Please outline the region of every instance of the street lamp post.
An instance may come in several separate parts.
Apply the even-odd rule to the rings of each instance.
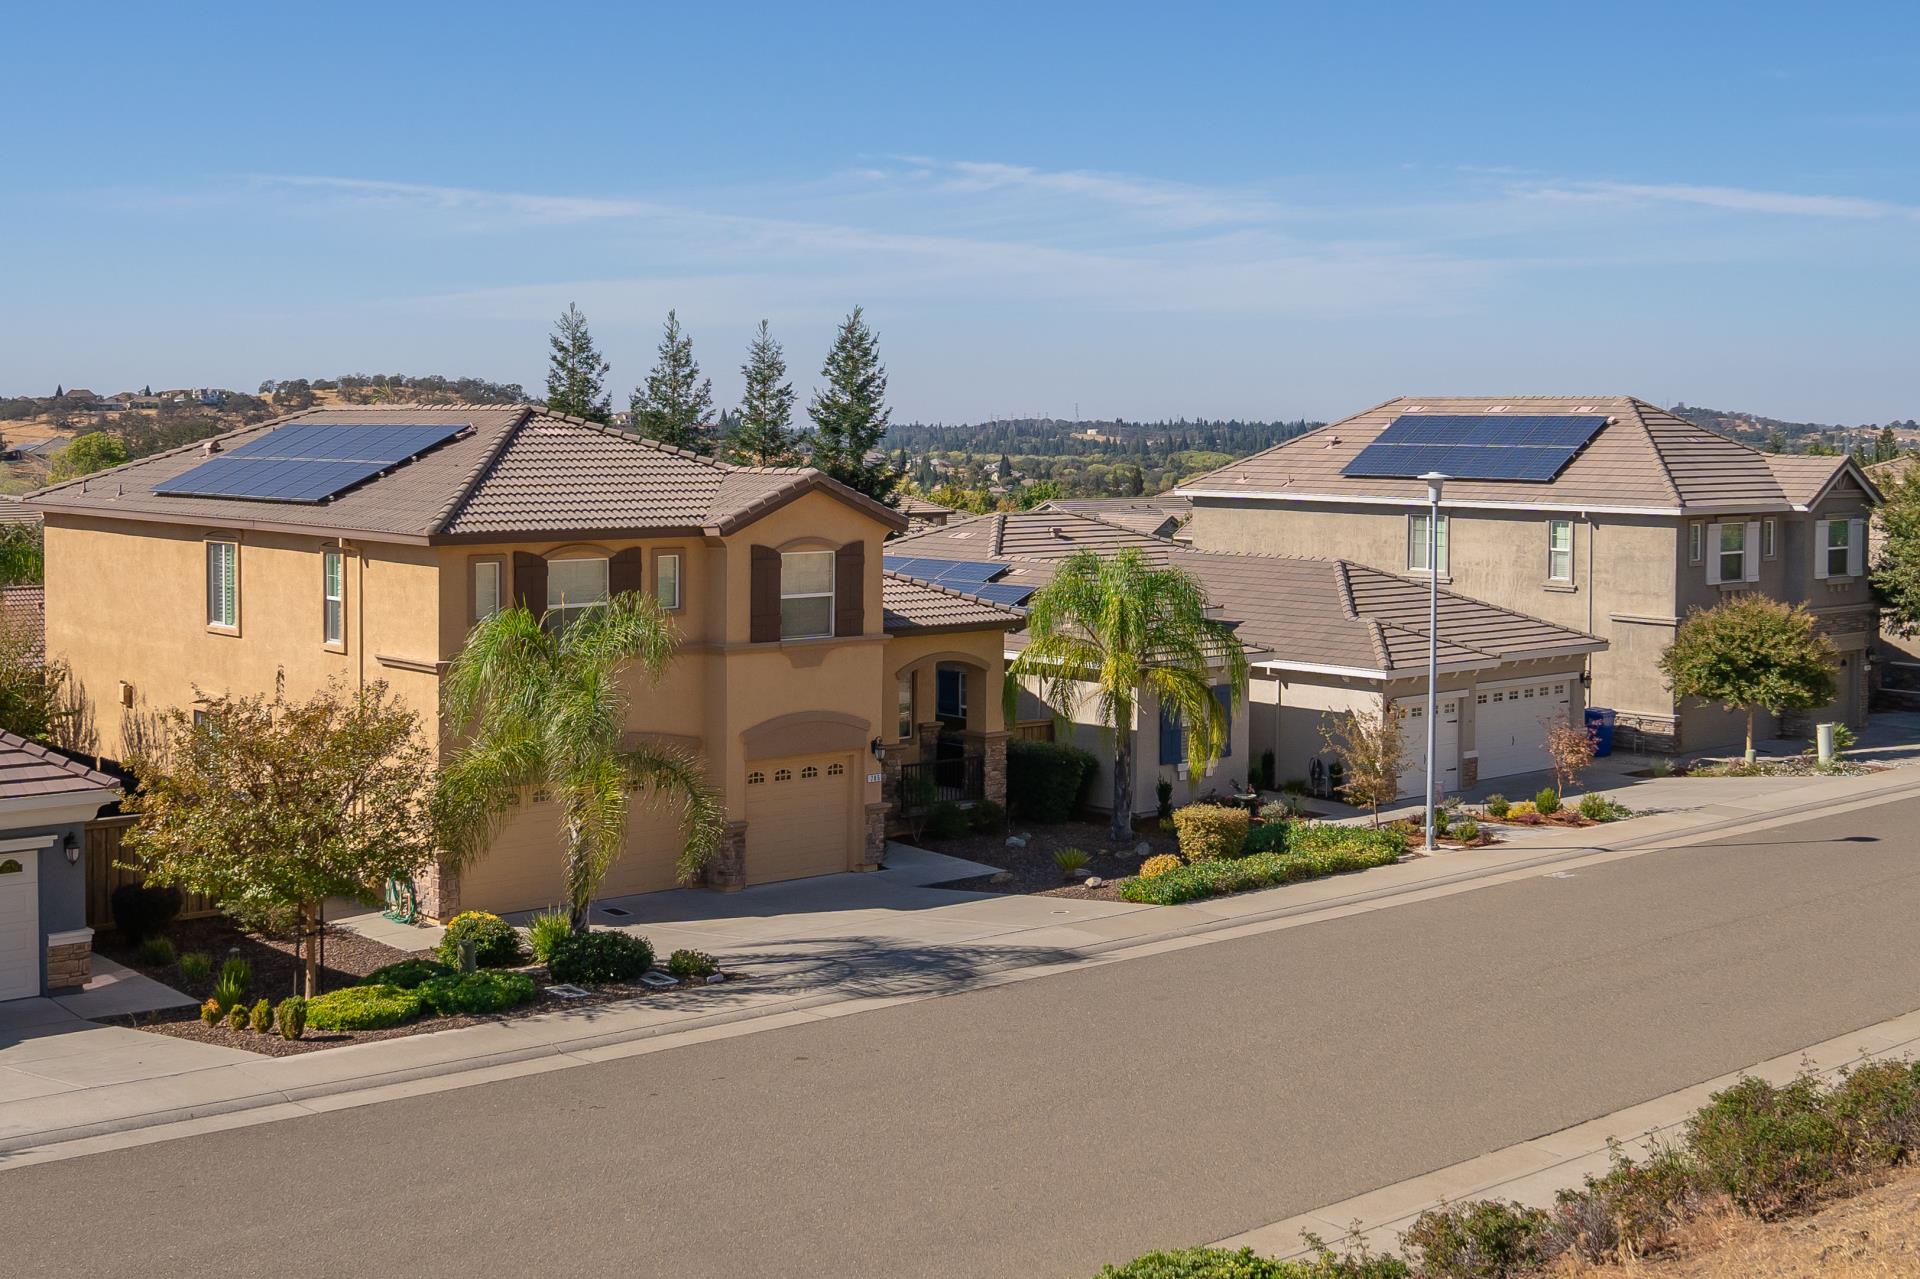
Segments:
[[[1426,712],[1426,759],[1424,852],[1435,852],[1436,799],[1437,669],[1438,632],[1437,609],[1439,571],[1437,562],[1439,509],[1446,475],[1435,470],[1419,477],[1427,483],[1429,512],[1427,535],[1427,553],[1429,580],[1429,643]]]

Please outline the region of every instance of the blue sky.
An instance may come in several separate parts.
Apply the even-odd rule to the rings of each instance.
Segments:
[[[1920,15],[1909,5],[573,5],[7,6],[0,41],[11,50],[0,152],[0,393],[217,383],[369,370],[474,374],[540,387],[552,317],[577,300],[611,361],[618,401],[646,371],[666,308],[677,307],[725,404],[752,324],[768,317],[806,388],[839,316],[859,302],[879,329],[898,417],[955,420],[999,414],[1331,416],[1402,393],[1617,392],[1845,423],[1920,415],[1915,313],[1920,262]]]

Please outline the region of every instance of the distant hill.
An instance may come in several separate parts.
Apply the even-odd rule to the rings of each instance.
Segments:
[[[1748,444],[1777,451],[1799,452],[1814,448],[1845,450],[1879,435],[1883,428],[1891,427],[1902,444],[1920,443],[1920,424],[1912,418],[1881,423],[1849,425],[1782,420],[1751,412],[1714,409],[1680,403],[1671,407],[1675,414],[1715,432]]]

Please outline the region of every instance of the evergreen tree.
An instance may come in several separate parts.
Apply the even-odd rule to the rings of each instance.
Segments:
[[[603,423],[610,421],[610,397],[603,387],[610,366],[594,346],[584,314],[572,303],[558,320],[550,340],[551,351],[547,387],[547,406],[554,412]]]
[[[815,426],[812,448],[812,464],[833,478],[881,502],[892,506],[898,475],[883,458],[869,459],[888,429],[889,411],[884,403],[888,377],[877,356],[877,337],[864,321],[861,307],[856,306],[840,327],[822,370],[828,386],[814,394],[808,410]]]
[[[709,423],[713,408],[710,379],[702,379],[692,351],[691,339],[681,328],[674,310],[669,310],[656,362],[642,387],[635,390],[630,402],[633,429],[647,438],[704,454],[711,454],[714,442]]]
[[[799,461],[797,436],[790,426],[795,397],[793,386],[786,378],[787,368],[781,343],[771,337],[767,320],[761,320],[741,370],[746,383],[736,423],[725,439],[728,460],[756,466],[787,466]]]

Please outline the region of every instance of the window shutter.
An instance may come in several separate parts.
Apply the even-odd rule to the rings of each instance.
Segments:
[[[1220,745],[1220,758],[1232,757],[1232,688],[1227,683],[1213,686],[1212,692],[1221,709],[1226,727],[1226,733]]]
[[[1159,709],[1159,762],[1163,765],[1176,765],[1184,761],[1185,737],[1181,720],[1162,704]]]
[[[517,551],[513,556],[513,598],[516,606],[526,609],[537,618],[543,616],[547,610],[547,563],[542,556]]]
[[[1720,526],[1717,522],[1706,525],[1706,545],[1705,549],[1706,579],[1709,585],[1718,585],[1722,581],[1720,569]]]
[[[864,633],[864,595],[865,585],[863,541],[854,541],[837,548],[835,564],[835,609],[834,632],[835,636],[856,636]]]
[[[1851,519],[1849,523],[1848,558],[1848,572],[1850,576],[1861,577],[1865,572],[1866,521],[1862,519]]]
[[[639,548],[628,548],[615,553],[610,557],[608,571],[609,598],[630,592],[638,593],[644,590],[644,552]]]
[[[1761,525],[1756,521],[1746,523],[1743,551],[1744,581],[1755,582],[1759,580],[1760,572],[1760,549],[1759,545]]]
[[[751,547],[750,576],[750,641],[756,643],[779,641],[780,636],[780,586],[781,560],[779,552],[769,547],[756,545]]]
[[[1829,578],[1827,550],[1829,521],[1815,520],[1813,526],[1814,531],[1813,544],[1814,578],[1819,579]]]

